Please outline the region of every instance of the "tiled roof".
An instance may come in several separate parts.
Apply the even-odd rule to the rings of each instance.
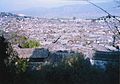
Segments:
[[[44,58],[48,57],[49,51],[47,49],[41,48],[31,48],[29,49],[26,48],[22,49],[16,49],[16,50],[18,53],[20,58]]]
[[[119,61],[120,59],[120,51],[111,51],[107,52],[103,51],[96,51],[94,56],[93,57],[94,60],[99,60],[112,61]]]

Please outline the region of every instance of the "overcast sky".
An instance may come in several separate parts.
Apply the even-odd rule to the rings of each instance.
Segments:
[[[47,8],[51,7],[55,7],[65,5],[78,4],[78,3],[81,4],[88,4],[83,0],[0,0],[0,11],[8,11],[21,10],[34,7],[47,7]],[[91,2],[98,3],[109,2],[114,0],[91,0]]]

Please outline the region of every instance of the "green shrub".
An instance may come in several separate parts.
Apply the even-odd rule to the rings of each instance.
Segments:
[[[10,37],[10,42],[13,44],[20,44],[24,43],[29,39],[25,36],[19,35],[16,33],[12,33]]]
[[[26,72],[28,67],[28,63],[27,59],[21,58],[22,59],[18,59],[16,63],[16,70],[17,72],[15,73],[19,73],[18,74]]]
[[[40,43],[38,41],[34,40],[29,40],[25,43],[21,45],[23,46],[20,47],[25,48],[36,48],[40,46]]]

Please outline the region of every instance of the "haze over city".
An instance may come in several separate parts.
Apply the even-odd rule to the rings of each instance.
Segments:
[[[0,11],[6,12],[10,12],[18,14],[22,14],[31,16],[48,17],[76,17],[83,18],[83,16],[87,18],[99,17],[105,15],[105,13],[104,13],[100,10],[84,0],[10,0],[12,1],[6,0],[1,0],[0,3]],[[89,0],[92,2],[102,7],[103,8],[104,8],[109,11],[109,12],[113,14],[118,15],[120,14],[119,8],[116,8],[116,3],[112,0]]]

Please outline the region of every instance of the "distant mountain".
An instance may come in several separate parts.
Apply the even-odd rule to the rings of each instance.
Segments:
[[[18,13],[32,16],[47,17],[72,17],[76,16],[75,17],[85,18],[89,17],[88,18],[98,17],[106,15],[104,12],[94,6],[90,4],[75,4],[77,5],[73,4],[75,5],[67,5],[59,7],[53,8],[45,8],[39,7],[27,9],[19,11],[13,11],[13,13]],[[113,8],[115,7],[115,3],[111,2],[107,3],[102,3],[96,4],[102,7],[108,11],[109,12],[115,15],[120,15],[120,8]]]

